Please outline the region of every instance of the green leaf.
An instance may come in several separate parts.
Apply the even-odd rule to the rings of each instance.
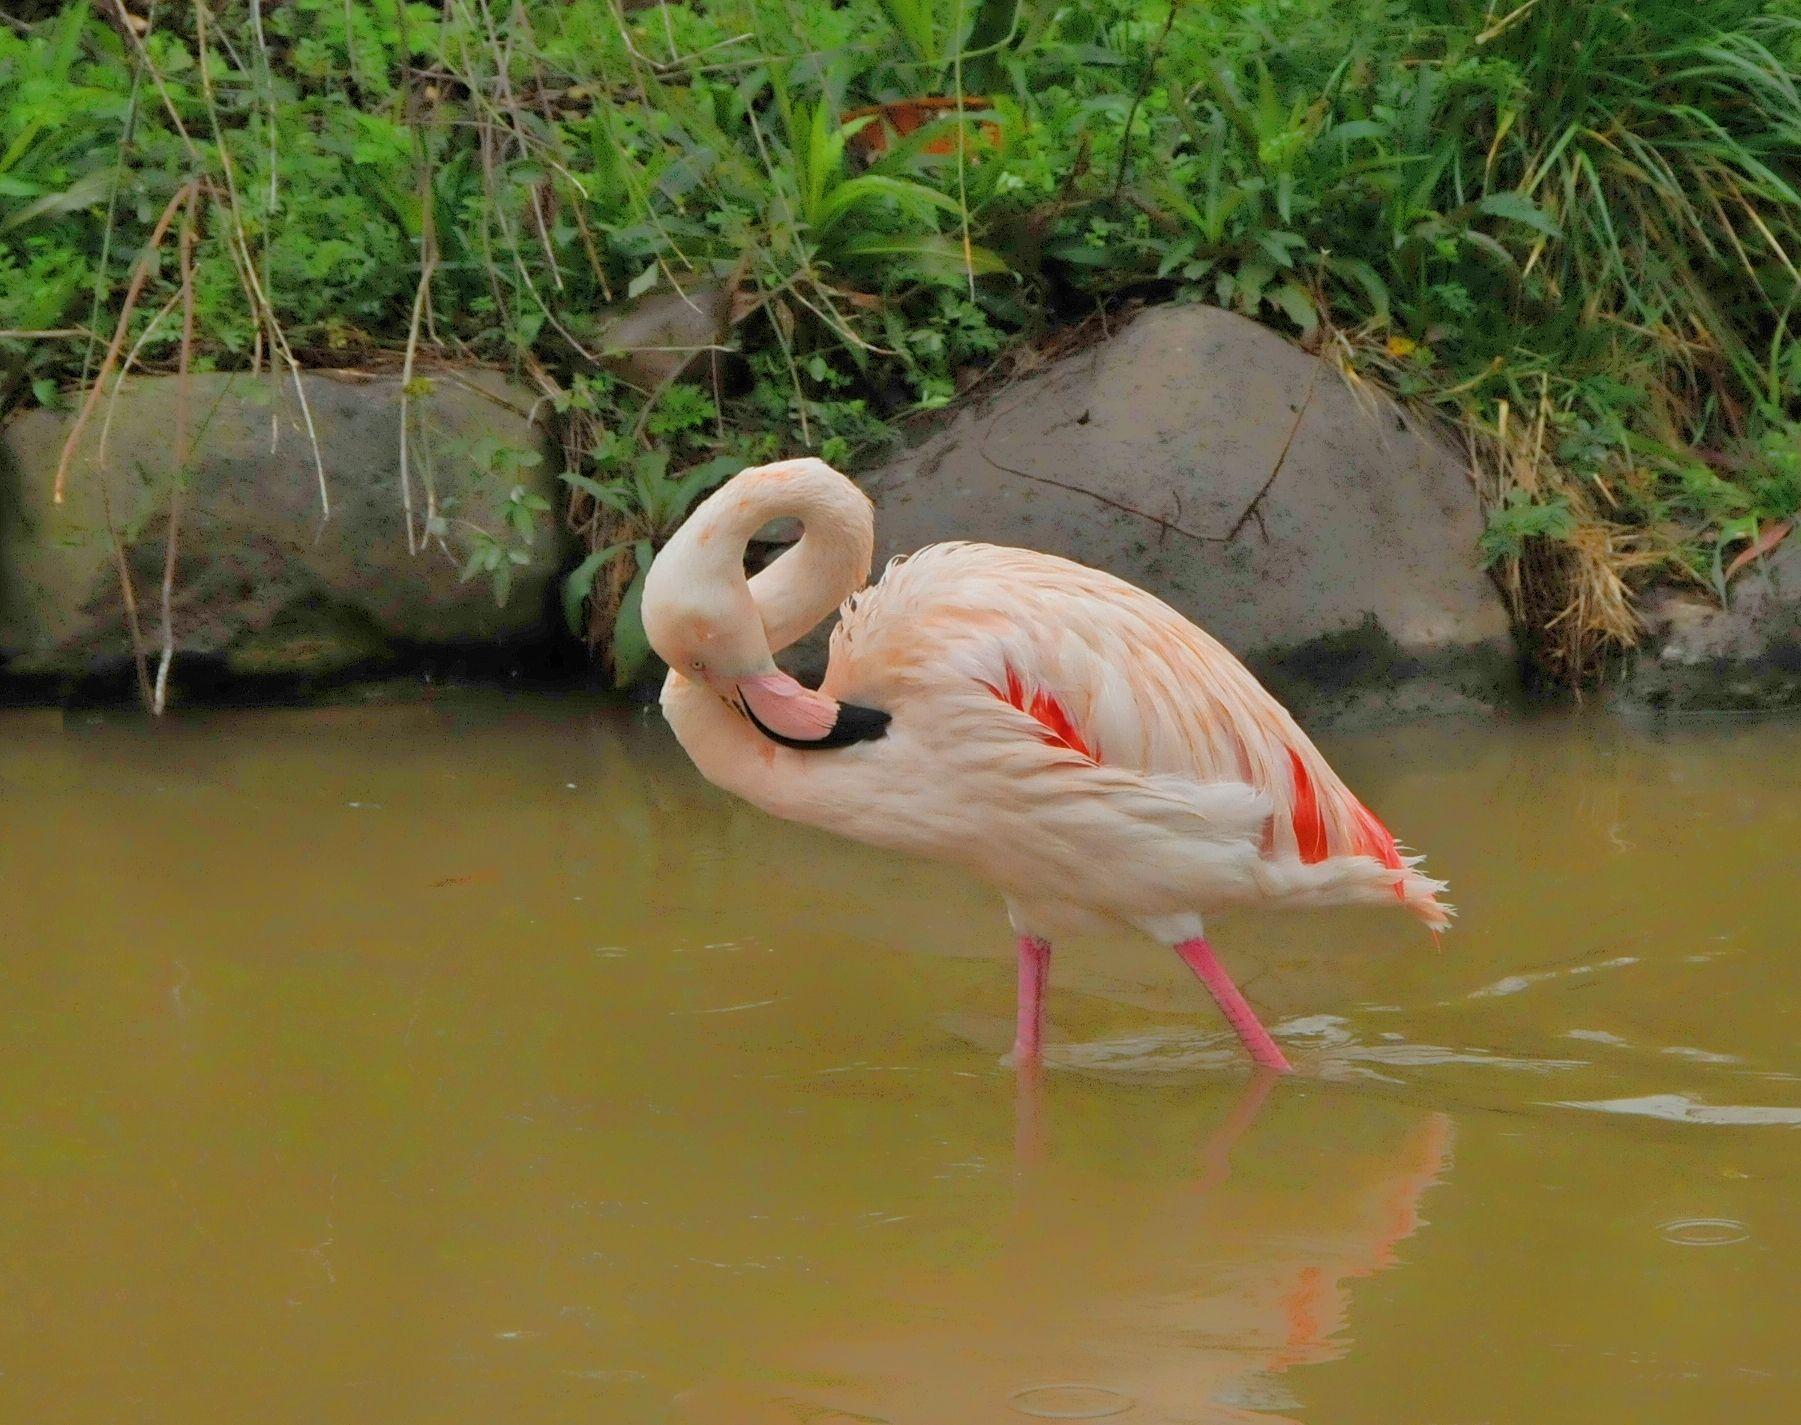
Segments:
[[[1093,247],[1078,239],[1067,239],[1047,244],[1044,250],[1046,255],[1075,266],[1100,269],[1116,265],[1116,255],[1109,251]]]
[[[611,656],[615,672],[615,686],[623,688],[635,681],[647,662],[651,651],[642,623],[641,609],[645,580],[651,561],[650,543],[641,540],[635,548],[639,566],[638,571],[625,593],[614,625],[611,649]]]
[[[1368,300],[1375,315],[1381,322],[1387,322],[1390,314],[1390,294],[1387,284],[1370,263],[1361,259],[1332,257],[1326,263],[1329,270],[1359,287]]]
[[[1491,510],[1478,544],[1484,568],[1490,567],[1507,557],[1519,557],[1529,539],[1542,538],[1558,541],[1567,539],[1576,529],[1576,517],[1563,496],[1555,496],[1543,503],[1535,502],[1527,491],[1517,487],[1509,491],[1502,504]]]
[[[7,231],[39,218],[60,216],[104,203],[115,177],[116,169],[108,168],[84,174],[63,190],[43,194],[13,212],[0,222],[0,231]]]
[[[1475,204],[1476,210],[1486,215],[1521,223],[1551,237],[1560,236],[1560,228],[1536,203],[1522,193],[1515,191],[1503,191],[1486,195]]]
[[[862,258],[907,258],[932,274],[962,274],[965,270],[965,252],[961,240],[951,235],[927,234],[913,236],[874,234],[848,241],[840,246],[839,252]],[[968,269],[978,276],[1005,273],[1010,269],[1004,258],[993,250],[973,243],[968,251]]]
[[[742,458],[734,456],[719,456],[683,472],[673,480],[673,485],[667,496],[668,513],[675,519],[683,519],[699,496],[715,488],[743,468]]]
[[[936,20],[931,0],[881,0],[881,4],[890,21],[920,62],[935,63],[940,59],[935,42]]]
[[[913,181],[872,173],[867,173],[836,185],[817,207],[814,228],[824,231],[861,206],[879,206],[882,201],[892,202],[910,216],[923,220],[928,219],[934,210],[959,212],[957,202],[947,195]]]
[[[604,484],[590,477],[574,472],[564,471],[558,478],[570,486],[587,494],[598,503],[620,514],[629,515],[635,513],[635,507],[628,493],[622,486],[615,484]]]
[[[1281,283],[1269,296],[1303,332],[1311,332],[1318,324],[1318,313],[1311,295],[1297,283],[1290,281]]]
[[[580,636],[582,608],[600,571],[626,548],[625,543],[616,543],[590,553],[562,582],[561,599],[566,623],[572,635]]]

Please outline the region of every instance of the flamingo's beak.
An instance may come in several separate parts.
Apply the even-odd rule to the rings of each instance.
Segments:
[[[807,688],[786,674],[778,671],[734,680],[736,698],[728,696],[766,737],[784,746],[804,750],[840,747],[882,737],[891,718],[887,712],[840,702],[820,692]]]

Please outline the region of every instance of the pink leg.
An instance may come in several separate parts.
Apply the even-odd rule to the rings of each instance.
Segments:
[[[1218,960],[1204,936],[1177,943],[1175,950],[1202,980],[1255,1062],[1260,1066],[1284,1072],[1292,1071],[1288,1061]]]
[[[1043,998],[1051,950],[1049,942],[1036,936],[1021,935],[1017,945],[1018,967],[1016,1036],[1013,1052],[1015,1067],[1039,1060],[1043,1018]]]

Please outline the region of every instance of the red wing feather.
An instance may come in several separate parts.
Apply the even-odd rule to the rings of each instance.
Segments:
[[[1004,690],[991,684],[983,684],[997,697],[1036,720],[1042,727],[1041,737],[1047,744],[1064,747],[1094,762],[1099,762],[1098,752],[1088,743],[1062,703],[1043,688],[1029,692],[1017,671],[1009,665],[1006,670],[1006,686]]]
[[[1313,785],[1298,754],[1291,747],[1289,754],[1294,790],[1294,802],[1292,818],[1299,856],[1304,864],[1323,862],[1329,854],[1325,824],[1320,812]]]

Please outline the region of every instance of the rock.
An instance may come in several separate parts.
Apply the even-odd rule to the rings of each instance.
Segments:
[[[1462,459],[1372,393],[1353,393],[1338,373],[1266,328],[1220,309],[1189,305],[1148,310],[1121,333],[965,409],[937,437],[862,479],[878,506],[878,560],[947,538],[1030,546],[1110,571],[1155,593],[1223,640],[1292,708],[1315,724],[1494,706],[1515,694],[1519,662],[1502,599],[1477,564],[1480,512]]]
[[[178,655],[206,655],[234,674],[307,677],[379,663],[406,646],[493,646],[546,640],[555,626],[548,589],[564,560],[565,541],[555,515],[557,481],[529,415],[533,396],[490,372],[434,374],[415,398],[411,471],[415,512],[423,516],[428,473],[445,520],[442,537],[412,555],[407,550],[399,465],[400,383],[395,376],[350,380],[319,372],[304,377],[332,509],[324,521],[312,448],[291,380],[209,373],[193,376],[188,403],[196,450],[183,482],[172,613]],[[177,466],[175,377],[128,380],[109,418],[105,403],[96,409],[68,475],[64,505],[52,503],[56,466],[74,414],[35,410],[12,422],[0,440],[0,663],[11,676],[67,678],[118,666],[131,649],[108,519],[124,539],[145,639],[157,645],[171,480]],[[485,535],[499,540],[511,586],[503,605],[490,572],[461,583],[460,563]],[[530,540],[506,518],[515,491],[514,508],[531,510]]]
[[[656,290],[600,310],[592,321],[582,323],[584,341],[597,350],[602,368],[642,391],[655,391],[682,376],[704,356],[716,355],[728,340],[733,328],[755,308],[756,295],[734,281],[720,282],[692,276],[682,291]]]
[[[1726,607],[1692,590],[1666,588],[1652,593],[1642,608],[1648,633],[1624,679],[1611,692],[1612,704],[1626,711],[1755,711],[1801,707],[1801,539],[1792,533],[1770,556],[1749,568],[1729,586],[1730,604]]]

